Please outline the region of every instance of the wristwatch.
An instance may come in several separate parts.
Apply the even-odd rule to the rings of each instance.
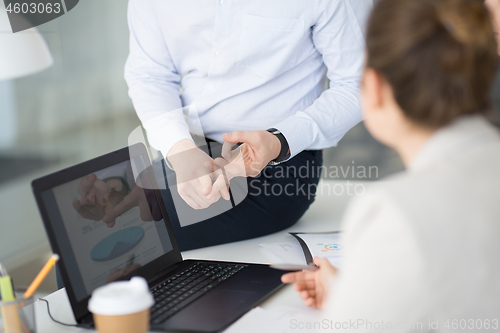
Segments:
[[[290,156],[290,151],[288,143],[286,139],[282,133],[278,130],[274,128],[272,128],[267,130],[267,131],[276,136],[279,140],[281,144],[281,149],[279,154],[277,158],[269,163],[269,165],[278,165],[283,162],[287,160]]]

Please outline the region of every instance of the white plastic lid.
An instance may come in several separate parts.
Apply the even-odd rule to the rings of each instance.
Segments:
[[[122,281],[110,283],[94,290],[88,304],[88,310],[93,313],[103,315],[115,316],[116,315],[125,315],[140,312],[149,308],[154,304],[154,300],[147,283],[145,279],[141,277],[134,277],[129,281]]]

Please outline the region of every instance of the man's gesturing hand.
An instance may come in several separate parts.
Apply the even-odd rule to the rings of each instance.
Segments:
[[[124,193],[123,184],[119,181],[115,179],[111,179],[106,182],[100,179],[99,180],[95,174],[82,178],[79,184],[77,190],[82,197],[73,201],[73,207],[82,217],[96,221],[102,220],[110,229],[116,224],[116,218],[138,205],[140,209],[140,216],[143,221],[157,221],[163,218],[154,193],[151,186],[147,181],[147,175],[139,175],[137,184],[128,195]]]
[[[239,131],[222,135],[225,143],[223,144],[222,155],[227,161],[232,162],[238,155],[242,158],[245,169],[245,176],[250,177],[257,177],[263,169],[273,160],[279,156],[281,149],[281,143],[277,137],[267,131],[261,130],[259,131]],[[232,147],[239,143],[244,143],[239,148],[239,150],[231,151]],[[241,176],[240,173],[234,176]]]
[[[321,268],[315,271],[308,271],[284,274],[281,279],[283,283],[294,283],[294,289],[299,292],[302,299],[305,305],[319,309],[322,309],[327,296],[327,288],[338,270],[330,264],[326,258],[318,258],[314,258],[314,263]]]
[[[215,174],[213,174],[215,166],[213,159],[196,146],[192,140],[182,140],[175,145],[168,154],[168,160],[171,164],[176,174],[177,184],[177,189],[182,199],[190,206],[195,209],[204,209],[208,207],[219,200],[221,196],[225,199],[230,200],[227,188],[221,189],[208,198],[207,197],[212,191],[212,180]]]
[[[234,177],[256,177],[268,164],[279,156],[281,149],[281,142],[275,135],[263,130],[258,131],[239,131],[223,135],[224,143],[222,149],[222,158],[215,159],[215,164],[225,172],[218,175],[217,181],[213,184],[212,191],[208,194],[208,198],[212,198],[229,187],[229,181]],[[237,143],[243,143],[239,148],[232,150]]]
[[[110,228],[114,226],[118,217],[133,208],[137,206],[139,207],[141,220],[145,222],[158,221],[162,219],[162,214],[153,190],[148,188],[144,188],[138,183],[124,199],[115,206],[108,209],[102,219],[105,224]]]
[[[111,180],[107,182],[97,178],[96,174],[91,174],[81,180],[77,188],[77,191],[83,198],[74,200],[72,204],[75,210],[84,218],[96,221],[101,220],[109,209],[111,209],[121,202],[125,196],[123,192],[123,185],[119,182]]]

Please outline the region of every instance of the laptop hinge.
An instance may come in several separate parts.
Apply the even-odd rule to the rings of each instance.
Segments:
[[[93,315],[89,312],[79,320],[77,320],[77,325],[75,326],[80,327],[90,329],[94,328]]]

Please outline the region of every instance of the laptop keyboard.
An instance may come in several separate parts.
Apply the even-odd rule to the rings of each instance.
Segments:
[[[151,323],[156,325],[162,323],[195,300],[202,296],[249,265],[237,264],[222,264],[196,263],[187,269],[170,278],[154,288],[151,291],[155,299],[155,304],[151,310]]]

